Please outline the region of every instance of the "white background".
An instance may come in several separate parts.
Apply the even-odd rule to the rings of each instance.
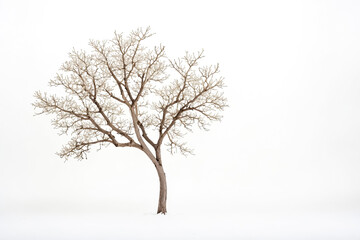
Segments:
[[[0,1],[0,239],[261,239],[360,239],[360,13],[360,3],[355,1],[7,1]],[[110,148],[89,154],[89,159],[81,162],[74,160],[65,162],[54,154],[67,141],[67,137],[59,137],[50,124],[50,117],[33,117],[34,90],[48,90],[47,82],[54,76],[72,48],[87,48],[88,39],[110,39],[115,31],[127,33],[135,28],[149,26],[157,33],[148,44],[164,43],[169,57],[180,57],[186,50],[194,51],[205,49],[205,63],[219,63],[227,86],[225,90],[230,107],[226,109],[222,123],[214,123],[209,132],[196,132],[186,138],[197,154],[189,157],[164,155],[164,164],[168,179],[168,216],[155,216],[158,194],[158,180],[154,167],[144,154],[135,150]]]

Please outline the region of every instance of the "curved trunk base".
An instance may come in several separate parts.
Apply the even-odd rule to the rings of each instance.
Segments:
[[[159,204],[157,214],[164,214],[165,215],[167,213],[166,206],[160,206]]]
[[[167,189],[166,176],[162,166],[156,166],[157,171],[158,173],[160,184],[160,189],[158,207],[157,214],[164,214],[164,216],[167,212],[166,206],[167,194]]]

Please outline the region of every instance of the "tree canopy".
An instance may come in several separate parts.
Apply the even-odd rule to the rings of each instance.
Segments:
[[[165,47],[161,45],[150,48],[144,45],[144,41],[153,35],[148,28],[135,30],[127,36],[115,32],[114,37],[110,40],[101,41],[95,40],[90,40],[90,53],[83,50],[72,50],[69,54],[69,60],[62,65],[59,73],[50,82],[51,87],[60,87],[64,90],[62,95],[43,93],[39,91],[35,93],[37,114],[49,114],[53,115],[52,125],[59,130],[61,134],[69,134],[73,137],[58,153],[59,157],[81,159],[86,158],[87,154],[93,145],[103,146],[111,144],[117,147],[131,147],[154,152],[164,143],[172,153],[179,151],[184,154],[193,152],[182,139],[186,132],[191,131],[194,125],[202,129],[207,129],[211,121],[219,121],[221,117],[220,113],[227,105],[222,89],[224,85],[223,79],[219,74],[219,65],[200,66],[199,63],[204,56],[203,51],[195,53],[186,53],[182,58],[170,59],[165,53]]]

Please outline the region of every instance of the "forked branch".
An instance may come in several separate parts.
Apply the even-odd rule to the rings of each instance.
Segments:
[[[222,116],[218,113],[226,107],[226,100],[221,90],[224,86],[222,77],[218,77],[219,65],[209,66],[199,66],[200,61],[204,57],[203,50],[195,54],[186,53],[184,57],[174,60],[169,60],[165,54],[165,47],[161,45],[150,49],[143,44],[152,34],[149,27],[144,30],[140,29],[132,32],[127,36],[115,32],[113,39],[105,41],[91,40],[89,44],[92,50],[91,52],[73,50],[69,55],[69,60],[62,65],[61,71],[49,84],[53,87],[63,87],[64,97],[44,93],[36,92],[34,97],[38,100],[34,103],[35,108],[40,110],[37,114],[50,114],[55,117],[51,123],[64,134],[70,133],[73,137],[68,144],[61,151],[59,155],[66,158],[71,156],[81,159],[85,157],[91,146],[96,145],[101,146],[111,144],[117,147],[134,147],[146,152],[156,165],[161,157],[160,148],[165,139],[172,152],[177,149],[184,153],[192,152],[184,144],[179,141],[187,131],[191,131],[194,125],[206,130],[211,121],[219,121]]]

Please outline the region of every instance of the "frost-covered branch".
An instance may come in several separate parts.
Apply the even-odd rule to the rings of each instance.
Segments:
[[[134,147],[146,152],[153,161],[158,158],[163,140],[170,147],[171,153],[176,149],[183,153],[192,152],[179,141],[187,131],[191,131],[194,125],[202,129],[207,129],[210,123],[221,119],[220,113],[226,106],[226,100],[222,93],[223,83],[223,78],[219,76],[219,65],[207,66],[200,66],[199,63],[204,56],[202,51],[195,54],[186,53],[185,57],[170,61],[165,54],[165,47],[161,45],[149,48],[144,45],[145,41],[153,35],[149,28],[133,31],[127,36],[115,32],[113,39],[104,41],[92,40],[88,43],[92,51],[72,50],[69,54],[69,60],[64,63],[59,72],[50,82],[50,87],[63,89],[63,95],[35,92],[36,102],[33,104],[37,110],[37,114],[49,114],[53,116],[52,124],[63,134],[73,135],[68,144],[60,151],[59,155],[66,158],[71,157],[82,159],[93,145],[103,146],[111,144],[117,147]]]

